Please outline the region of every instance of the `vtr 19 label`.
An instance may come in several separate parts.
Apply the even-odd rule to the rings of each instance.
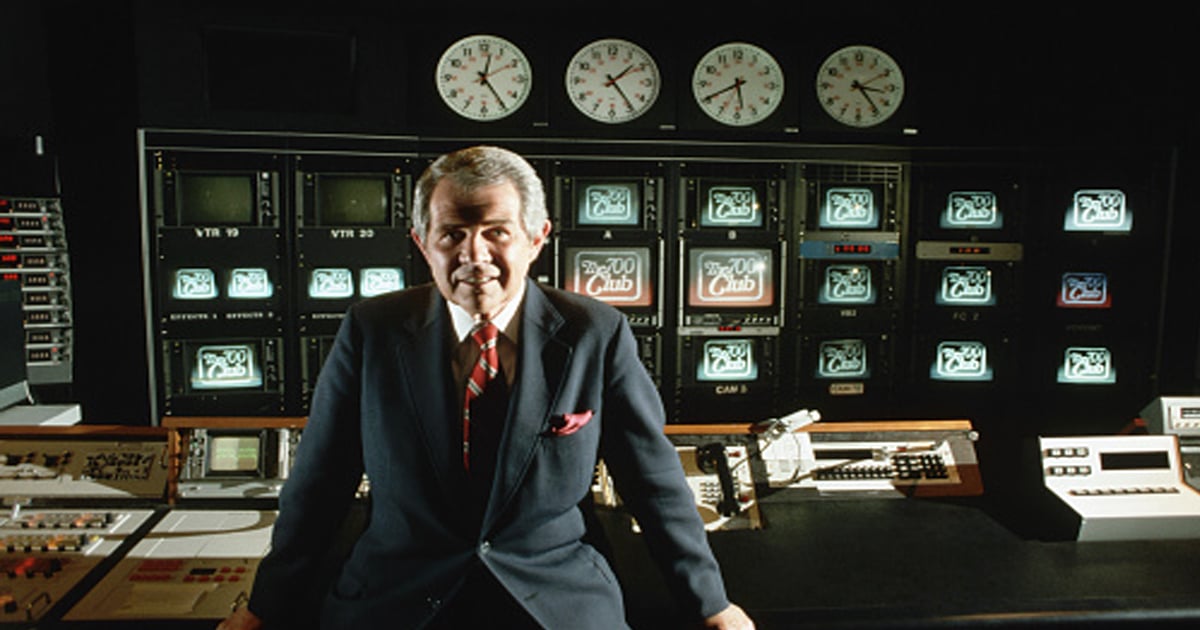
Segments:
[[[696,250],[692,251],[693,275],[691,302],[697,305],[740,306],[770,306],[773,302],[773,282],[770,250]]]
[[[866,343],[861,339],[839,339],[820,342],[818,351],[816,377],[826,379],[853,378],[862,378],[868,376],[867,350]]]
[[[568,287],[574,292],[614,304],[629,306],[651,306],[652,300],[648,285],[650,264],[648,249],[595,248],[575,250],[569,253]]]

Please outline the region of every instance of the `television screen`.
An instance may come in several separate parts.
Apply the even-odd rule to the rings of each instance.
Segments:
[[[993,286],[993,275],[991,269],[985,265],[961,264],[951,264],[941,268],[940,280],[935,297],[935,303],[944,306],[992,306],[996,304],[996,293]]]
[[[316,177],[316,223],[321,226],[356,225],[388,225],[390,216],[389,178],[385,176],[347,175],[322,174]]]
[[[881,224],[882,200],[878,195],[875,187],[863,185],[830,186],[824,190],[818,221],[819,228],[827,229],[870,230],[879,229]]]
[[[343,299],[353,297],[355,292],[355,287],[352,273],[349,268],[335,268],[325,267],[313,269],[310,275],[310,280],[308,286],[308,297],[315,299]]]
[[[861,338],[820,339],[817,349],[816,362],[813,376],[818,379],[826,380],[849,379],[865,379],[871,376],[871,358],[868,348],[868,341]]]
[[[878,300],[877,283],[881,281],[870,264],[852,262],[828,263],[819,271],[817,303],[827,305],[875,305]]]
[[[635,181],[579,180],[575,186],[576,226],[581,227],[639,227],[642,221],[642,212],[639,183]]]
[[[1061,276],[1060,286],[1056,299],[1056,305],[1061,308],[1088,308],[1105,309],[1113,307],[1108,274],[1103,272],[1064,272]]]
[[[999,205],[998,196],[995,192],[983,190],[957,190],[948,192],[945,207],[940,216],[939,224],[942,229],[957,230],[998,230],[1004,227],[1004,211]]]
[[[978,340],[942,340],[937,343],[934,359],[929,369],[929,375],[932,380],[945,381],[993,381],[993,367],[989,361],[988,347],[985,342]]]
[[[1063,228],[1066,232],[1091,231],[1129,233],[1132,229],[1132,214],[1127,207],[1125,193],[1119,189],[1080,189],[1073,194],[1072,201],[1065,214]]]
[[[256,216],[256,191],[254,175],[245,173],[226,174],[214,173],[194,173],[180,172],[177,177],[177,208],[181,225],[254,225]]]
[[[592,297],[619,307],[649,307],[655,304],[654,270],[652,266],[651,248],[646,246],[606,246],[602,247],[565,247],[565,270],[563,287],[573,292]]]
[[[699,360],[696,364],[695,379],[697,383],[752,382],[758,379],[760,357],[757,355],[758,349],[753,339],[716,337],[704,339]]]
[[[230,271],[227,289],[227,296],[232,299],[266,299],[272,297],[274,293],[274,287],[267,269],[254,267],[256,268],[235,268]]]
[[[260,463],[262,448],[261,436],[257,434],[231,434],[227,435],[210,435],[207,446],[208,450],[208,472],[227,475],[240,475],[247,474],[257,476],[260,472]]]
[[[1112,384],[1116,382],[1117,376],[1113,354],[1109,348],[1100,346],[1069,346],[1064,351],[1062,361],[1058,369],[1057,382],[1067,384],[1100,385]]]
[[[218,290],[215,272],[208,268],[181,268],[174,271],[171,293],[172,297],[179,300],[209,300],[218,297]]]
[[[360,270],[359,293],[361,297],[371,297],[405,288],[405,277],[403,269],[394,267],[369,267]]]
[[[192,359],[191,388],[197,390],[212,390],[257,388],[263,385],[262,369],[258,361],[257,343],[227,343],[229,344],[196,345]]]
[[[761,185],[745,183],[709,183],[701,187],[698,225],[702,228],[755,228],[764,226],[764,196],[761,190]]]
[[[775,269],[774,250],[766,248],[692,247],[688,251],[689,272],[687,283],[687,305],[691,307],[736,308],[750,308],[769,307],[775,304]]]

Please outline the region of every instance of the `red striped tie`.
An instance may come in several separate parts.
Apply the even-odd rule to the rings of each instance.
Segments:
[[[470,415],[472,402],[482,394],[487,385],[496,375],[498,371],[499,361],[497,346],[498,329],[492,322],[486,322],[476,327],[471,335],[480,348],[480,357],[470,374],[466,383],[463,413],[463,465],[466,470],[470,470]]]

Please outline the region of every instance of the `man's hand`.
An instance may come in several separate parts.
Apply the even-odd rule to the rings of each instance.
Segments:
[[[218,625],[216,630],[259,630],[264,627],[262,620],[244,607],[235,611],[225,619]]]
[[[754,630],[755,626],[753,622],[741,607],[731,603],[727,608],[716,614],[706,619],[703,627],[707,629],[730,630]]]

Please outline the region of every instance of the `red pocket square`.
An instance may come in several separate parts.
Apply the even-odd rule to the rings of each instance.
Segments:
[[[552,417],[550,423],[550,434],[556,436],[564,436],[569,435],[579,430],[589,422],[593,418],[593,413],[590,409],[579,413],[566,413],[559,416]]]

